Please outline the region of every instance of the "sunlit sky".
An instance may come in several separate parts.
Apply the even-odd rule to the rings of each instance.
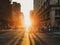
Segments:
[[[15,1],[13,2],[17,2],[21,4],[21,11],[24,13],[29,13],[31,9],[32,11],[33,9],[33,0],[12,0],[12,2]]]
[[[33,0],[12,0],[12,2],[17,2],[21,4],[21,11],[23,12],[24,16],[24,22],[27,28],[30,24],[31,26],[30,15],[30,11],[33,10]]]

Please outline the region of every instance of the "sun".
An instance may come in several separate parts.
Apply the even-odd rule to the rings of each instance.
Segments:
[[[24,22],[26,29],[27,33],[29,31],[29,27],[33,24],[31,22],[29,13],[25,13],[24,18]]]
[[[25,18],[24,22],[26,27],[27,27],[31,26],[31,22],[29,18],[25,17]]]
[[[25,26],[30,26],[31,24],[29,12],[25,12],[24,16],[24,20]]]
[[[12,0],[12,2],[17,2],[21,4],[21,10],[24,14],[24,24],[27,29],[32,25],[31,24],[30,15],[30,11],[33,10],[33,0]],[[25,30],[27,31],[29,30]]]

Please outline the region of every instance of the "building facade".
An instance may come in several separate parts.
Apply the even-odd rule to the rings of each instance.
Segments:
[[[20,3],[14,2],[13,1],[12,8],[12,24],[14,28],[18,28],[20,25],[20,28],[23,24],[23,21],[24,17],[22,12],[21,11],[21,7]]]
[[[11,1],[7,0],[0,0],[0,29],[5,29],[10,27],[8,25],[10,24],[11,16],[11,3],[10,5]]]
[[[12,5],[11,2],[13,0],[0,0],[0,29],[2,30],[3,29],[7,29],[19,26],[20,25],[22,25],[23,15],[21,11],[21,7],[20,3],[15,2],[14,1]]]
[[[39,0],[39,2],[37,1],[35,3],[38,2],[38,4],[37,5],[38,5],[38,7],[36,5],[33,6],[37,9],[39,9],[36,11],[36,14],[41,18],[41,20],[43,22],[42,25],[51,26],[51,27],[58,26],[60,25],[59,22],[60,22],[59,18],[60,19],[60,0]],[[34,1],[35,1],[35,0]],[[39,7],[39,8],[38,8]]]
[[[15,2],[13,2],[12,7],[12,23],[13,27],[15,27],[19,25],[19,22],[20,10],[21,5],[19,3]]]

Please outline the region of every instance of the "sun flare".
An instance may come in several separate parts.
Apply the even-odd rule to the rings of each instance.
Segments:
[[[31,27],[30,15],[30,11],[33,10],[33,0],[12,0],[12,2],[17,2],[21,4],[21,10],[24,14],[24,21],[25,27],[28,29],[26,30],[27,32],[30,25]]]
[[[31,26],[31,22],[29,13],[25,13],[24,18],[24,22],[26,29],[27,33],[28,32],[28,28]]]
[[[24,22],[26,27],[29,27],[31,25],[30,16],[29,15],[25,15],[24,18]]]

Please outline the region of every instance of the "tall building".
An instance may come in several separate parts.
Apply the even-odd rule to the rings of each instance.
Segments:
[[[39,10],[41,6],[40,4],[40,0],[34,0],[34,16],[36,17],[37,21],[35,21],[39,24],[36,25],[41,26],[43,22],[42,23],[43,20],[41,19],[43,19],[40,15],[40,11]]]
[[[11,2],[13,0],[0,0],[0,29],[5,29],[10,28],[17,27],[22,24],[23,15],[21,11],[21,7],[20,3],[15,2],[14,1],[12,5]],[[22,17],[22,18],[21,19],[21,17]]]
[[[6,17],[9,16],[9,11],[11,10],[9,8],[10,8],[10,1],[9,0],[6,0],[4,1],[4,0],[0,0],[0,17],[4,18]],[[6,16],[4,17],[4,16]]]
[[[51,27],[58,26],[60,25],[59,22],[60,24],[60,19],[59,21],[60,17],[60,0],[39,0],[39,2],[37,0],[34,0],[34,3],[36,3],[38,2],[38,4],[37,5],[35,4],[34,5],[35,10],[38,9],[36,12],[36,16],[37,14],[41,19],[43,23],[42,25],[51,26]],[[38,8],[37,6],[38,5]]]
[[[11,17],[10,18],[11,12],[11,3],[10,5],[11,1],[7,0],[0,0],[0,30],[2,28],[3,29],[8,27]]]
[[[34,11],[37,12],[39,10],[40,6],[40,0],[34,0]]]
[[[23,17],[21,20],[22,15],[23,16],[21,11],[21,7],[20,3],[14,2],[13,1],[12,8],[12,23],[13,27],[17,28],[18,26],[22,25],[22,21]]]

